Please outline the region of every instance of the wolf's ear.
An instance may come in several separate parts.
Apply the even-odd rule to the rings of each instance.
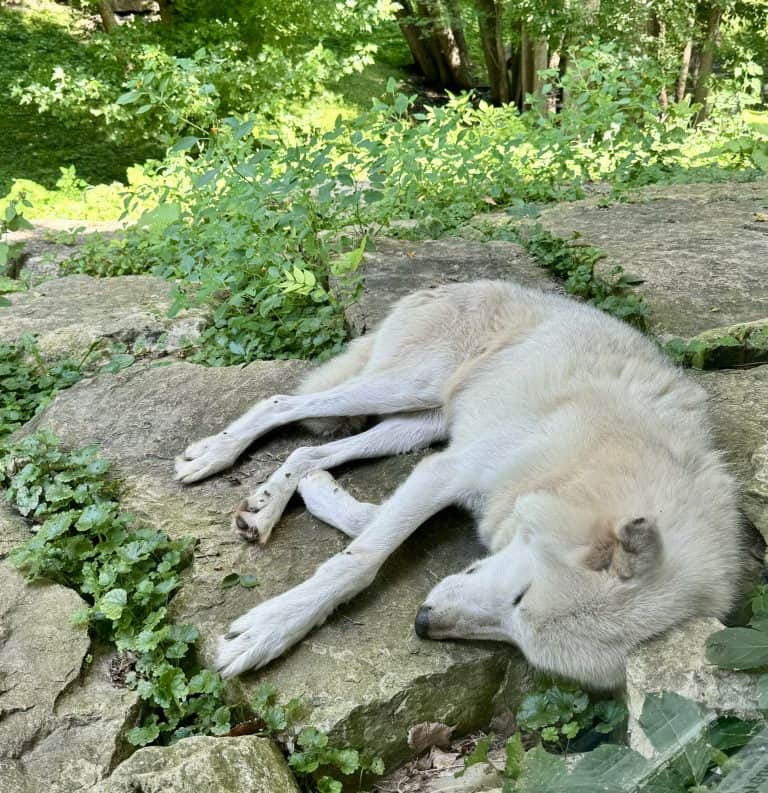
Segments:
[[[613,533],[595,542],[585,560],[587,567],[596,571],[606,570],[625,580],[645,573],[658,565],[662,554],[662,543],[655,521],[645,518],[638,518],[621,524]]]

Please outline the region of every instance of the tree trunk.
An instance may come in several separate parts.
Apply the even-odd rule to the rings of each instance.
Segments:
[[[429,34],[428,47],[438,68],[440,76],[440,82],[445,88],[464,89],[472,87],[471,70],[468,63],[462,59],[468,57],[466,51],[462,53],[457,43],[452,29],[447,25],[438,0],[422,0],[415,5],[422,19],[429,20]]]
[[[173,19],[172,4],[171,0],[158,0],[160,19],[163,24],[172,24],[174,20]]]
[[[709,92],[709,82],[712,72],[715,57],[720,41],[720,26],[723,13],[723,9],[716,5],[710,5],[706,20],[706,32],[703,42],[699,59],[698,73],[695,86],[693,99],[695,103],[702,104],[694,120],[694,124],[702,123],[708,117],[708,108],[707,103]]]
[[[532,93],[534,94],[539,105],[543,105],[543,96],[542,91],[543,81],[540,72],[548,68],[549,59],[548,56],[548,41],[545,39],[535,39],[532,44],[532,68],[533,72],[532,77]]]
[[[399,0],[399,7],[396,14],[401,31],[408,45],[415,63],[424,76],[431,82],[437,83],[441,80],[439,70],[420,28],[415,22],[416,17],[413,8],[408,0]]]
[[[466,41],[463,32],[457,0],[448,0],[451,24],[447,24],[439,0],[419,0],[413,6],[409,0],[399,0],[399,8],[396,14],[402,32],[418,67],[429,81],[450,89],[468,89],[474,85]]]
[[[461,78],[467,88],[473,87],[476,83],[473,66],[470,58],[469,50],[464,32],[460,9],[459,0],[445,0],[446,7],[451,30],[459,58],[459,68],[462,73]]]
[[[561,56],[561,51],[564,44],[564,36],[555,49],[550,53],[547,68],[551,70],[556,70],[559,72],[561,68],[565,63]],[[547,113],[555,113],[557,110],[558,92],[552,89],[546,98],[546,106],[545,108]]]
[[[110,1],[108,0],[97,0],[97,9],[101,19],[103,30],[108,34],[114,31],[118,26],[116,17]]]
[[[649,35],[656,39],[657,43],[657,51],[656,55],[657,61],[661,62],[666,36],[666,22],[653,11],[649,20],[648,29]],[[659,94],[659,103],[662,110],[665,114],[668,109],[669,104],[666,84],[662,84]]]
[[[689,73],[691,62],[691,58],[693,46],[692,34],[686,41],[682,55],[681,66],[677,82],[675,94],[676,102],[681,102],[685,99]]]
[[[511,88],[503,39],[503,8],[502,3],[491,0],[475,0],[482,47],[487,70],[492,100],[494,104],[508,103],[512,98]]]
[[[530,41],[528,37],[525,22],[521,23],[520,43],[519,90],[520,97],[519,106],[522,111],[528,106],[527,100],[527,96],[530,92],[532,83],[531,79],[532,59],[532,55]]]

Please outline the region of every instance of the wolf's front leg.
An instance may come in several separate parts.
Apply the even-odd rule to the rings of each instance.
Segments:
[[[233,519],[234,528],[249,542],[257,539],[262,544],[266,542],[303,476],[311,471],[332,468],[354,460],[398,454],[423,448],[446,437],[447,430],[442,411],[434,410],[400,415],[385,419],[365,432],[313,447],[303,447],[294,451],[280,468],[254,493],[239,504]]]
[[[463,489],[458,473],[460,467],[452,451],[448,449],[422,461],[394,494],[376,513],[372,521],[346,549],[320,566],[311,578],[287,592],[261,604],[233,622],[228,633],[220,641],[216,664],[217,669],[226,677],[232,677],[252,668],[260,667],[282,654],[316,626],[322,624],[335,609],[371,584],[384,561],[422,523],[441,509],[454,502]]]
[[[245,414],[230,424],[220,433],[199,440],[191,444],[175,462],[175,478],[186,485],[203,479],[231,466],[253,441],[275,427],[293,420],[288,410],[294,397],[275,395],[259,402]]]
[[[436,374],[425,367],[425,371],[395,370],[354,378],[340,385],[321,392],[288,396],[278,395],[263,400],[220,433],[192,444],[176,462],[176,479],[186,484],[200,480],[232,465],[240,454],[256,439],[277,427],[303,419],[345,416],[382,415],[404,411],[416,411],[439,407],[441,403],[441,382]]]

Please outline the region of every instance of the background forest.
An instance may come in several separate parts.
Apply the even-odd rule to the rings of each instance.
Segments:
[[[565,0],[343,0],[248,2],[106,0],[91,4],[10,4],[0,12],[0,82],[8,99],[0,124],[6,143],[0,154],[0,194],[16,201],[5,220],[11,228],[19,211],[31,218],[113,219],[121,216],[135,223],[120,240],[93,240],[68,263],[69,269],[105,275],[151,271],[181,281],[174,307],[215,299],[216,314],[195,359],[218,365],[269,357],[329,355],[344,339],[340,297],[327,289],[330,275],[349,282],[348,298],[355,296],[352,272],[381,229],[409,219],[409,235],[449,233],[488,208],[506,208],[514,218],[534,213],[539,204],[599,190],[616,195],[628,187],[656,182],[752,178],[768,168],[768,125],[762,112],[768,48],[768,2],[623,0],[576,3]]]

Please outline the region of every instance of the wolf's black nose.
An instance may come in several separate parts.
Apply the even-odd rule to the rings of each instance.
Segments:
[[[431,606],[422,606],[417,613],[414,626],[417,636],[421,638],[428,638],[429,624],[429,613],[431,610]]]

